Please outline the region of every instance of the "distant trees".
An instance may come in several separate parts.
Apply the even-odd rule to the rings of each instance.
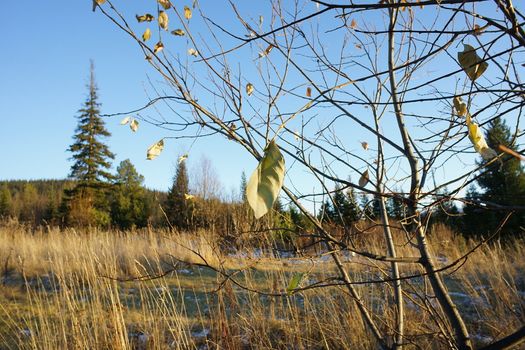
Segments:
[[[118,165],[111,196],[111,216],[113,224],[123,229],[128,229],[134,227],[143,227],[147,225],[151,210],[150,205],[143,187],[144,177],[137,172],[134,166],[128,158]]]
[[[109,151],[109,147],[100,140],[105,137],[109,137],[110,133],[105,129],[104,122],[100,116],[100,104],[98,100],[98,89],[95,81],[93,61],[91,62],[90,73],[89,91],[88,96],[83,106],[79,111],[78,124],[74,138],[74,143],[69,147],[74,163],[71,168],[70,178],[77,180],[77,184],[73,190],[66,192],[65,215],[67,223],[75,225],[108,225],[110,222],[108,202],[106,198],[109,181],[113,180],[113,176],[109,171],[114,154]]]

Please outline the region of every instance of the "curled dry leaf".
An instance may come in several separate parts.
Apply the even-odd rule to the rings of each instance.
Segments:
[[[148,27],[143,34],[142,36],[142,40],[145,42],[150,39],[151,35],[151,31]]]
[[[358,183],[360,187],[363,187],[367,185],[369,181],[369,173],[368,168],[361,176]]]
[[[309,87],[307,87],[306,91],[306,95],[307,97],[311,97],[311,88]]]
[[[165,30],[169,30],[168,29],[169,18],[165,11],[160,11],[159,15],[158,16],[158,23],[161,28]]]
[[[133,118],[130,123],[129,126],[130,124],[130,129],[134,132],[136,132],[137,131],[139,126],[139,122],[135,119]]]
[[[162,42],[160,40],[156,45],[155,43],[154,49],[154,53],[156,53],[162,50],[163,50],[164,46]]]
[[[169,0],[158,0],[158,3],[166,10],[168,10],[171,6],[171,4]]]
[[[152,160],[159,156],[162,151],[164,147],[164,142],[162,138],[161,140],[154,144],[149,147],[147,151],[147,160]]]
[[[274,47],[274,45],[270,44],[264,51],[259,53],[259,57],[261,58],[266,56],[271,52]]]
[[[467,104],[462,101],[461,97],[457,96],[453,98],[453,104],[456,111],[459,116],[465,116],[467,113]]]
[[[246,189],[246,197],[251,208],[253,209],[256,220],[265,215],[273,206],[278,196],[283,184],[285,171],[285,161],[278,147],[272,139],[267,147],[264,154],[255,170],[252,174],[248,182]]]
[[[184,36],[185,34],[184,30],[180,29],[176,29],[172,31],[171,30],[171,34],[175,35],[176,36]]]
[[[250,97],[254,90],[254,89],[253,85],[250,83],[249,82],[246,86],[246,92]]]
[[[185,6],[184,9],[184,15],[187,20],[190,20],[192,17],[192,10],[187,6]]]
[[[361,141],[361,145],[362,147],[365,151],[369,149],[369,144],[367,142],[363,141],[362,143]]]
[[[195,57],[198,57],[198,51],[192,48],[191,48],[189,49],[188,50],[188,54]]]
[[[483,159],[487,160],[491,160],[493,158],[497,156],[497,153],[487,145],[486,141],[482,132],[478,125],[475,123],[470,122],[468,125],[468,134],[469,138],[473,145],[475,150],[481,155]]]
[[[120,125],[125,125],[129,123],[131,118],[131,117],[128,116],[128,117],[123,118],[120,123]]]
[[[154,16],[150,14],[146,13],[148,14],[140,15],[136,15],[136,18],[139,23],[142,22],[150,22],[154,20]]]
[[[474,81],[482,75],[486,70],[488,66],[488,63],[482,60],[477,54],[474,48],[468,44],[464,44],[464,51],[458,53],[458,59],[461,67],[472,81]]]
[[[357,27],[357,23],[355,19],[352,19],[351,23],[350,24],[350,28],[352,29],[356,29]]]

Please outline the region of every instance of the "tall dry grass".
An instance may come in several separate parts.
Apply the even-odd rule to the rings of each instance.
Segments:
[[[191,234],[174,234],[167,232],[116,232],[46,229],[31,231],[18,225],[8,225],[0,228],[0,260],[3,285],[0,290],[0,349],[315,349],[375,349],[377,345],[367,331],[353,302],[339,286],[307,290],[287,296],[276,297],[249,292],[230,282],[217,289],[224,278],[210,269],[179,262],[207,263],[227,273],[240,270],[234,277],[243,287],[270,293],[283,293],[294,272],[308,272],[303,285],[336,275],[330,263],[323,257],[277,259],[270,254],[227,256],[206,232]],[[446,281],[454,299],[466,318],[471,332],[478,343],[484,343],[507,334],[524,323],[524,245],[516,244],[505,248],[495,245],[484,247],[477,251],[458,269],[444,272]],[[403,282],[407,300],[407,324],[409,347],[440,348],[446,345],[431,317],[436,317],[436,306],[428,288],[420,278]],[[378,323],[384,330],[393,327],[395,314],[390,306],[391,292],[388,284],[371,284],[357,286],[369,309],[374,311]],[[435,253],[445,264],[463,255],[473,244],[441,228],[429,239]],[[387,274],[388,265],[350,256],[346,262],[355,280],[379,279]],[[115,279],[163,273],[167,269],[174,269],[171,273],[153,280],[119,281]],[[381,240],[372,238],[364,242],[369,250],[381,251]],[[404,267],[403,274],[417,273],[419,269]],[[408,245],[400,248],[403,254],[414,254]]]

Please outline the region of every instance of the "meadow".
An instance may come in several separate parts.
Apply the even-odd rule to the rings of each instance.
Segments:
[[[0,349],[376,349],[377,345],[367,331],[353,301],[341,286],[306,287],[322,281],[327,285],[337,275],[330,259],[322,252],[291,256],[278,256],[270,249],[254,249],[233,253],[217,243],[217,239],[206,232],[184,233],[148,229],[129,232],[91,230],[84,232],[72,229],[44,228],[33,230],[16,223],[7,223],[0,228]],[[504,246],[496,242],[479,248],[462,264],[443,272],[447,286],[455,302],[464,315],[475,344],[484,345],[520,327],[525,321],[525,245],[521,242],[510,242]],[[427,287],[420,277],[403,281],[407,306],[407,348],[440,348],[439,333],[422,308],[436,307],[417,298]],[[430,236],[431,247],[443,265],[458,258],[476,244],[441,227]],[[394,316],[387,305],[392,302],[390,287],[387,283],[364,283],[356,286],[368,308],[382,311],[381,327],[391,327]],[[355,281],[377,279],[387,273],[389,266],[347,253],[344,262]],[[371,239],[362,243],[372,251],[382,251],[380,240]],[[290,280],[299,273],[306,273],[295,291],[289,290]],[[418,273],[417,269],[402,268],[403,274]],[[410,254],[410,246],[399,247],[401,253]]]

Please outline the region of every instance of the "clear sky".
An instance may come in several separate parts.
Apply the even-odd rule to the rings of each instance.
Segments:
[[[1,41],[4,53],[0,57],[0,72],[2,79],[0,86],[0,143],[4,151],[0,167],[0,179],[66,178],[72,163],[67,159],[72,155],[65,151],[71,143],[77,121],[75,117],[86,97],[89,72],[89,60],[94,59],[102,113],[110,113],[127,111],[141,106],[147,102],[149,87],[148,79],[157,82],[159,78],[157,73],[152,71],[136,46],[100,13],[92,13],[90,1],[66,0],[34,1],[10,1],[3,4],[4,17],[0,26],[3,32]],[[136,134],[132,134],[129,128],[118,125],[121,118],[106,119],[106,125],[112,136],[105,140],[115,154],[114,169],[121,160],[129,158],[144,176],[147,187],[166,190],[170,186],[178,154],[187,153],[191,141],[168,142],[163,154],[154,161],[145,161],[146,150],[150,145],[168,134],[143,123]],[[238,187],[241,171],[250,172],[256,165],[255,161],[246,156],[235,146],[223,141],[215,139],[212,146],[209,142],[198,142],[193,148],[188,162],[191,170],[204,154],[211,159],[227,191]],[[144,8],[145,1],[139,1],[134,5]]]
[[[72,140],[77,121],[75,117],[86,97],[90,58],[94,61],[102,113],[108,114],[129,111],[143,106],[151,96],[155,97],[150,82],[158,88],[166,87],[157,72],[153,71],[136,45],[120,30],[98,11],[93,14],[90,1],[70,1],[62,0],[44,1],[7,1],[3,7],[4,17],[0,25],[2,32],[1,41],[4,51],[0,58],[0,141],[4,155],[0,164],[0,179],[20,179],[65,178],[69,174],[71,154],[66,151]],[[105,141],[116,155],[113,168],[122,160],[129,158],[146,180],[146,186],[166,191],[171,184],[178,156],[189,152],[188,165],[191,171],[204,155],[211,160],[223,185],[224,194],[238,188],[242,171],[249,175],[256,166],[256,161],[245,153],[240,147],[220,137],[199,140],[190,148],[192,139],[167,140],[164,152],[154,161],[146,161],[146,149],[160,138],[174,135],[142,122],[137,133],[133,134],[128,127],[119,125],[121,117],[105,119],[107,128],[113,135]],[[374,149],[374,137],[350,127],[343,132],[338,133],[349,125],[339,119],[334,127],[348,151],[343,154],[355,169],[336,174],[342,178],[352,177],[355,181],[374,159],[374,153],[362,150],[359,142],[367,140]],[[441,69],[448,70],[458,66],[455,59],[461,43],[454,43],[439,65],[431,64],[422,68],[415,80],[425,81],[429,75]],[[452,162],[452,167],[438,169],[445,178],[461,173],[468,168],[473,168],[475,156],[472,150],[461,163]],[[246,51],[242,51],[232,58],[244,63],[238,65],[244,76],[256,77],[255,64],[241,55],[257,55],[257,46]],[[219,1],[203,0],[210,15],[224,21],[234,15]],[[330,123],[336,114],[330,109],[318,109],[312,113],[311,127],[319,128]],[[143,12],[153,4],[151,0],[135,0],[120,3],[130,17]],[[446,102],[428,102],[424,115],[450,115],[450,108]],[[315,191],[303,175],[304,169],[287,179],[289,184]],[[251,13],[269,15],[264,8],[253,8],[267,2],[239,1],[240,10],[252,9]],[[399,140],[399,133],[395,131],[393,115],[388,113],[382,128],[395,140]],[[370,113],[360,106],[348,106],[350,111],[372,125]],[[324,33],[335,26],[334,17],[330,14],[320,19],[320,31]],[[436,17],[431,9],[417,10],[418,21]],[[447,91],[454,93],[454,85],[464,84],[466,78],[455,80],[445,81]],[[292,75],[290,80],[304,92],[304,78]],[[327,48],[336,47],[331,53],[337,59],[339,40],[323,43]],[[385,21],[374,14],[357,20],[359,24],[368,21]],[[174,41],[169,50],[185,52],[185,48]],[[400,167],[395,176],[402,177],[406,167],[396,163],[392,167]],[[315,4],[307,3],[308,8],[302,9],[307,13],[315,12]],[[350,74],[364,74],[357,65]],[[470,147],[467,139],[461,134],[463,146]],[[177,6],[192,5],[189,1],[177,2]],[[293,105],[287,107],[286,113],[297,111]],[[156,109],[143,112],[155,117]],[[194,17],[192,25],[198,26],[198,16]],[[184,116],[185,108],[176,111]],[[418,128],[424,131],[425,124]],[[351,95],[340,95],[346,99]],[[469,43],[475,40],[468,37]]]

